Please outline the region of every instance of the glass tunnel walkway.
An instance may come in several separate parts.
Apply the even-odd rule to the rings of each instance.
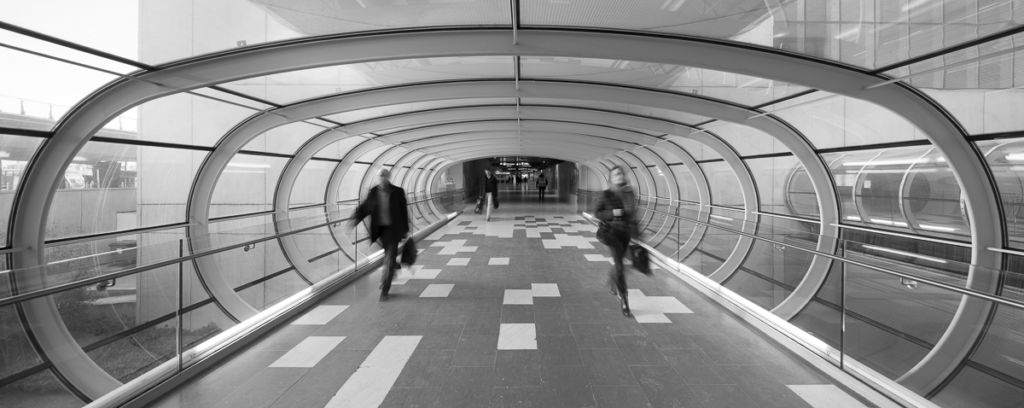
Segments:
[[[852,406],[1024,408],[1024,86],[1024,0],[288,0],[146,1],[0,0],[0,407],[130,407],[147,405],[268,405],[354,403],[400,405],[801,406],[848,396]],[[660,268],[654,278],[630,278],[639,302],[634,320],[621,317],[603,286],[606,250],[594,243],[590,212],[613,167],[621,167],[638,195],[645,241]],[[362,227],[347,228],[346,219],[382,167],[407,191],[423,261],[386,303],[372,300],[380,254]],[[465,207],[475,199],[478,162],[502,156],[551,158],[554,202],[538,205],[527,192],[509,191],[496,220],[484,224]]]
[[[535,190],[503,192],[502,204],[489,221],[469,211],[420,241],[421,253],[416,266],[398,277],[387,302],[378,301],[379,268],[330,295],[313,308],[273,331],[222,364],[175,389],[154,403],[154,407],[618,407],[863,407],[874,404],[857,400],[828,378],[662,268],[649,278],[634,272],[628,277],[634,319],[624,318],[607,284],[608,250],[594,238],[594,226],[575,210],[575,203],[559,202],[556,195],[539,204]],[[664,226],[661,219],[647,225],[649,236]]]

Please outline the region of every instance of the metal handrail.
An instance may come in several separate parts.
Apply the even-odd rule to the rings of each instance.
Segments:
[[[978,297],[989,301],[1024,310],[1024,302],[1018,301],[989,294],[971,289],[963,288],[920,276],[896,271],[860,261],[854,260],[823,252],[794,245],[781,241],[723,227],[694,219],[657,210],[652,209],[648,211],[654,211],[669,216],[725,231],[779,245],[846,263],[862,267],[890,275],[909,279],[962,294]]]
[[[287,236],[293,235],[352,219],[350,217],[335,219],[309,226],[285,232],[238,243],[187,255],[173,259],[161,261],[151,264],[99,275],[77,281],[65,283],[50,287],[34,290],[29,292],[0,299],[0,307],[6,306],[86,286],[121,277],[133,275],[159,268],[193,260],[199,258],[208,256]],[[420,201],[438,198],[434,196]],[[4,272],[9,273],[14,272],[9,270]],[[453,192],[441,193],[443,194],[455,193]]]
[[[846,229],[851,229],[888,235],[949,245],[969,248],[973,246],[967,242],[924,236],[908,234],[877,228],[868,227],[845,224],[840,222],[828,225]],[[750,211],[755,214],[781,218],[810,223],[820,223],[820,220],[805,219],[800,217],[771,213],[760,211]],[[696,203],[691,201],[683,201],[665,198],[640,195],[641,198],[664,200],[678,203],[691,204]],[[716,208],[737,211],[744,211],[746,210],[712,204],[702,204],[712,208]]]

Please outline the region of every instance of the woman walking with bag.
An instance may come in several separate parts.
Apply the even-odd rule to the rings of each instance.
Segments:
[[[611,169],[610,176],[610,187],[603,192],[594,212],[595,217],[600,221],[597,237],[601,242],[608,246],[612,254],[614,263],[609,279],[612,293],[618,296],[623,316],[632,317],[628,301],[623,261],[632,238],[638,238],[639,234],[635,218],[635,197],[632,187],[627,184],[622,168],[616,166]]]

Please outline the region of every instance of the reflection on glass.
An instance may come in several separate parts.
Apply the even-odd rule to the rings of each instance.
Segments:
[[[210,217],[216,217],[264,211],[272,209],[273,196],[280,173],[287,162],[286,158],[240,154],[236,154],[229,163],[218,179],[212,198],[210,206]]]
[[[242,149],[246,151],[271,152],[285,154],[294,154],[303,144],[316,135],[322,133],[327,132],[329,128],[326,128],[303,122],[292,122],[290,123],[276,127],[250,140]]]
[[[709,118],[689,113],[673,110],[637,105],[615,103],[597,100],[559,99],[547,98],[523,97],[520,102],[524,105],[549,105],[584,108],[586,109],[601,110],[624,113],[641,116],[651,117],[673,121],[686,124],[692,124],[701,123],[709,120]]]
[[[523,23],[527,25],[601,27],[654,31],[730,40],[785,50],[870,68],[883,66],[972,40],[986,34],[1011,28],[1019,24],[1014,11],[1014,1],[1000,0],[989,2],[937,2],[933,1],[879,2],[872,0],[797,2],[727,2],[678,0],[646,2],[625,2],[613,0],[600,0],[585,3],[528,1],[523,3]]]
[[[320,204],[324,202],[324,194],[327,186],[328,180],[338,163],[330,161],[314,160],[309,160],[304,166],[296,178],[293,186],[289,203],[290,207],[315,204]]]
[[[10,215],[10,211],[13,207],[14,196],[22,179],[29,160],[45,139],[0,134],[0,208],[5,210],[0,210],[0,229],[6,232],[0,235],[0,246],[6,246],[8,242],[6,233]]]
[[[1021,74],[1015,67],[1020,61],[1022,54],[1019,44],[1024,40],[1024,35],[1017,34],[987,42],[886,72],[886,74],[920,89],[937,101],[960,122],[970,134],[981,134],[1024,130],[1024,118],[1014,109],[1024,101],[1024,91],[1020,90]],[[991,4],[991,8],[998,8],[999,4]]]
[[[360,190],[360,184],[369,167],[369,164],[353,163],[343,175],[338,192],[337,200],[340,201],[358,199],[362,197],[364,192]]]
[[[827,154],[822,156],[828,162],[840,194],[843,223],[865,225],[880,228],[910,231],[916,234],[960,239],[969,234],[959,186],[946,163],[945,157],[929,145],[908,147],[860,151],[837,154]]]
[[[924,133],[897,113],[870,102],[817,90],[816,92],[773,105],[765,106],[764,110],[781,118],[797,129],[818,149],[865,145],[907,140],[916,140],[925,138]]]
[[[411,112],[448,108],[467,107],[483,105],[499,105],[514,106],[516,102],[515,98],[472,98],[468,99],[458,99],[396,104],[355,110],[329,115],[325,117],[340,123],[354,123],[380,117],[395,115]]]
[[[1024,139],[1019,138],[1001,140],[977,142],[978,147],[983,153],[995,179],[1003,206],[1006,227],[1010,245],[1016,248],[1024,248]]]
[[[196,170],[207,153],[202,151],[98,142],[89,142],[78,153],[64,171],[64,176],[51,205],[47,238],[57,238],[175,223],[184,221],[186,204]]]
[[[661,89],[710,97],[750,106],[756,105],[806,90],[807,88],[790,84],[714,70],[664,64],[635,61],[588,58],[546,57],[527,57],[521,57],[522,71],[521,75],[525,79],[549,79],[569,81],[581,81],[604,82],[630,86]]]
[[[444,57],[390,60],[315,68],[251,78],[223,84],[225,88],[251,95],[257,95],[282,105],[329,95],[411,83],[450,80],[465,80],[495,78],[513,78],[513,58],[506,56],[475,56],[471,57]]]
[[[790,156],[753,159],[744,160],[752,174],[759,193],[761,211],[780,214],[789,214],[817,218],[819,213],[817,205],[817,196],[803,167],[795,157]]]
[[[0,405],[5,407],[20,408],[38,407],[44,400],[47,407],[60,408],[79,408],[83,406],[83,402],[66,390],[58,379],[48,370],[44,370],[36,374],[32,375],[13,383],[0,387]]]
[[[723,161],[701,163],[700,166],[708,180],[709,185],[711,189],[711,203],[716,205],[743,208],[744,204],[743,195],[737,178],[731,167]]]

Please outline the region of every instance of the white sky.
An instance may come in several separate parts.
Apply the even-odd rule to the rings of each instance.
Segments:
[[[135,60],[138,54],[138,0],[0,0],[0,20],[23,27]],[[12,97],[69,107],[98,87],[114,78],[113,76],[0,47],[0,109],[7,111],[11,104]],[[0,31],[0,42],[96,65],[103,64],[101,60],[22,36]],[[130,68],[117,64],[108,63],[100,66],[120,72],[130,72]],[[39,109],[40,104],[29,104],[29,109]]]

